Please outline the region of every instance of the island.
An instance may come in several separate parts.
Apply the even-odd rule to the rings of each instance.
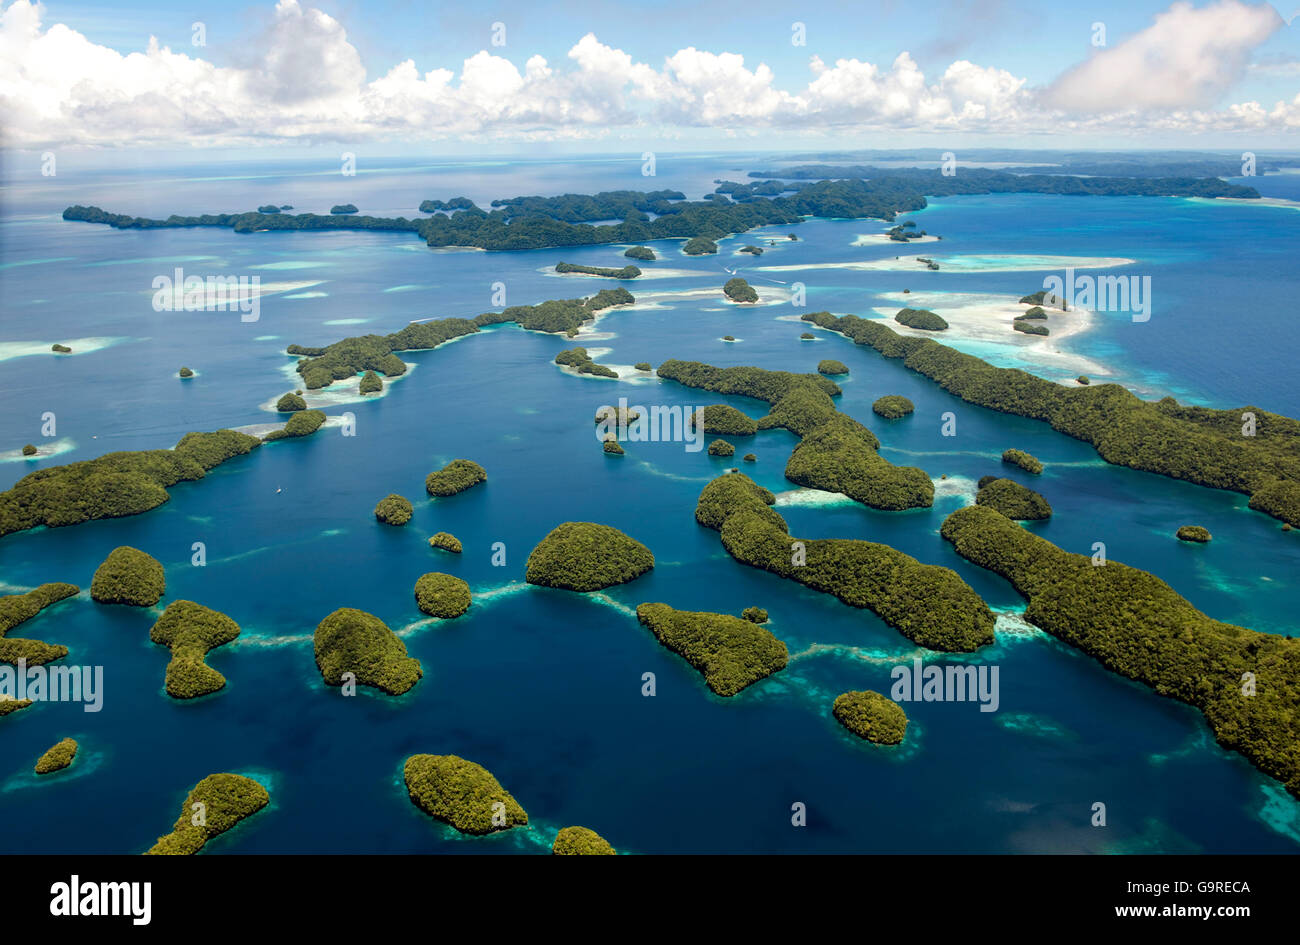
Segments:
[[[623,280],[629,280],[637,278],[642,274],[640,269],[634,265],[629,265],[619,268],[598,267],[572,264],[561,262],[555,266],[555,272],[562,274],[573,273],[590,275]]]
[[[61,740],[45,752],[38,760],[34,768],[34,774],[39,775],[46,775],[66,768],[71,765],[77,753],[79,747],[76,740],[69,737]]]
[[[426,491],[431,497],[451,497],[487,480],[485,469],[477,463],[464,459],[455,459],[441,469],[430,473],[425,480]]]
[[[713,404],[699,408],[687,414],[687,424],[694,429],[702,415],[701,429],[704,433],[712,435],[747,436],[755,435],[758,429],[757,422],[736,408],[725,404]]]
[[[833,703],[832,713],[837,721],[856,736],[872,743],[886,745],[896,745],[902,742],[906,731],[908,720],[902,707],[892,700],[875,691],[849,691],[838,696]]]
[[[323,411],[311,409],[294,413],[282,429],[270,431],[262,437],[264,442],[271,442],[282,439],[293,438],[308,436],[319,430],[326,420],[326,416]]]
[[[464,580],[448,574],[436,572],[429,572],[417,579],[414,588],[415,599],[420,610],[427,615],[443,619],[452,619],[460,616],[468,610],[472,601],[470,587]]]
[[[714,240],[699,236],[695,236],[687,240],[683,247],[683,253],[687,255],[695,255],[716,254],[718,251],[718,246]]]
[[[197,853],[210,840],[224,833],[267,806],[270,800],[268,791],[253,778],[231,773],[218,773],[206,776],[191,790],[182,805],[180,815],[170,833],[160,837],[148,851],[148,855],[191,855]]]
[[[555,363],[565,367],[573,368],[579,373],[611,378],[619,378],[619,374],[606,366],[597,363],[591,359],[585,348],[576,347],[559,352],[555,358]]]
[[[757,456],[753,453],[747,453],[742,457],[742,461],[747,462],[756,462]]]
[[[947,321],[930,310],[909,308],[904,307],[893,318],[898,323],[911,328],[929,331],[942,331],[949,327]]]
[[[595,591],[634,580],[654,567],[654,556],[646,546],[613,527],[597,523],[583,522],[567,522],[558,526],[545,536],[529,555],[526,567],[526,582],[530,584],[581,592]]]
[[[976,498],[976,504],[989,507],[1014,520],[1041,520],[1049,518],[1052,513],[1050,505],[1043,496],[1013,480],[1001,478],[996,478],[979,487]]]
[[[182,366],[178,372],[178,376],[183,379],[191,378],[194,376],[194,372],[188,366]]]
[[[0,718],[29,707],[34,703],[29,699],[15,699],[7,694],[0,696]]]
[[[616,855],[616,850],[595,831],[579,826],[570,826],[560,830],[553,843],[552,855]]]
[[[606,423],[611,426],[627,427],[642,417],[639,411],[620,406],[603,405],[595,411],[594,421],[596,425]]]
[[[872,407],[873,412],[880,416],[890,420],[899,419],[913,413],[915,408],[912,400],[900,395],[885,395],[873,402]]]
[[[403,526],[411,519],[413,512],[413,507],[410,501],[398,494],[390,494],[378,502],[374,510],[374,517],[381,523],[393,526]]]
[[[168,695],[177,699],[190,699],[216,692],[226,685],[227,679],[205,663],[206,654],[212,649],[228,644],[239,636],[240,628],[235,621],[223,613],[187,600],[177,600],[169,605],[150,630],[150,641],[170,648],[171,658],[165,673],[165,689]]]
[[[645,246],[635,246],[627,249],[623,254],[625,257],[643,261],[654,261],[657,257],[653,250]]]
[[[742,612],[742,618],[757,624],[765,623],[769,620],[768,610],[754,606],[750,606],[745,608]]]
[[[382,381],[376,373],[372,370],[367,370],[362,377],[359,383],[359,394],[364,395],[381,392],[384,386]]]
[[[0,596],[0,638],[15,627],[35,616],[47,607],[66,599],[76,596],[81,590],[77,585],[63,582],[53,582],[43,584],[32,590],[22,594]]]
[[[279,412],[293,412],[305,410],[308,407],[300,392],[289,392],[280,397],[276,404],[276,410]]]
[[[633,366],[637,371],[646,372],[651,372],[653,369],[652,365],[648,362],[638,362]]]
[[[1034,305],[1015,318],[1029,320],[1044,320],[1048,317],[1044,309],[1038,305]]]
[[[51,348],[51,351],[55,353],[71,353],[71,347],[58,343],[54,343]]]
[[[1090,378],[1085,375],[1080,375],[1076,380],[1078,384],[1083,385],[1090,385]]]
[[[748,620],[717,613],[680,611],[662,603],[643,603],[637,607],[637,619],[651,631],[661,644],[681,656],[704,676],[706,684],[718,696],[729,697],[785,667],[788,661],[787,646],[769,631]]]
[[[728,334],[723,336],[722,340],[726,342],[733,342],[736,340],[734,336]]]
[[[988,507],[976,505],[956,510],[944,521],[940,533],[962,557],[1005,578],[1028,601],[1025,620],[1094,658],[1105,668],[1201,710],[1220,746],[1241,753],[1265,774],[1280,781],[1291,795],[1300,797],[1300,640],[1220,622],[1204,615],[1157,576],[1111,559],[1096,567],[1089,555],[1069,553]],[[1257,696],[1245,697],[1242,686],[1248,677]]]
[[[281,208],[277,205],[271,205],[262,205],[257,208],[258,213],[265,214],[275,214],[279,213]]]
[[[1042,289],[1019,299],[1019,303],[1040,307],[1046,305],[1051,305],[1058,308],[1062,311],[1069,311],[1068,305],[1065,301],[1054,294]]]
[[[773,507],[775,495],[741,473],[726,473],[704,486],[694,514],[699,525],[718,531],[725,549],[736,561],[833,595],[849,606],[869,609],[905,637],[922,646],[944,652],[969,652],[994,642],[994,616],[983,600],[952,569],[923,563],[887,545],[855,539],[800,539],[789,534],[787,523]],[[943,601],[943,607],[934,607],[934,601]]]
[[[1212,536],[1208,529],[1201,526],[1189,525],[1185,525],[1178,528],[1175,536],[1181,541],[1199,543],[1205,543],[1211,541]]]
[[[109,453],[95,459],[44,468],[29,474],[0,495],[0,536],[44,525],[49,527],[70,526],[86,521],[139,514],[165,503],[170,497],[166,489],[178,482],[202,479],[209,470],[235,456],[245,454],[261,445],[260,439],[227,429],[209,433],[189,433],[173,449]]]
[[[607,436],[602,442],[602,449],[605,454],[616,455],[620,456],[625,455],[625,450],[612,434]]]
[[[432,536],[429,540],[429,544],[431,548],[444,550],[451,553],[458,554],[462,553],[463,549],[461,541],[455,536],[450,533],[443,531],[439,531]]]
[[[824,359],[819,362],[817,367],[818,373],[829,376],[844,375],[849,373],[849,369],[843,362],[833,359]]]
[[[357,205],[350,204],[342,204],[331,206],[330,213],[334,215],[340,215],[355,214],[359,212]]]
[[[739,250],[739,252],[749,254],[755,256],[759,256],[764,253],[764,249],[760,247],[752,245],[746,245]]]
[[[528,823],[528,815],[509,792],[505,790],[491,773],[479,765],[455,755],[416,754],[407,758],[404,764],[404,780],[411,802],[423,812],[465,834],[480,836]]]
[[[725,394],[747,396],[768,402],[771,411],[756,422],[759,429],[785,428],[802,439],[786,463],[785,477],[798,485],[844,494],[869,507],[891,510],[931,506],[935,490],[931,478],[920,468],[896,466],[878,455],[879,441],[865,426],[837,411],[832,398],[842,393],[837,384],[821,374],[796,374],[753,367],[719,368],[698,362],[668,360],[659,366],[658,376],[688,386]]]
[[[1017,318],[1013,320],[1013,330],[1027,334],[1041,336],[1048,336],[1050,332],[1047,326]]]
[[[90,592],[93,600],[102,604],[121,604],[146,607],[156,604],[164,594],[166,584],[163,566],[157,559],[138,549],[124,545],[113,549],[93,574]]]
[[[38,450],[36,446],[32,444],[25,444],[21,450],[21,454],[25,457],[33,456],[38,454]]]
[[[382,620],[366,612],[351,608],[339,608],[324,618],[317,627],[314,636],[314,651],[317,666],[325,683],[331,686],[342,686],[349,681],[343,678],[345,674],[353,674],[356,684],[376,688],[390,695],[402,695],[411,689],[423,675],[419,660],[409,657],[404,643]]]
[[[735,452],[735,447],[727,441],[720,439],[715,439],[708,445],[707,452],[709,456],[728,457],[733,456]]]
[[[1001,457],[1001,462],[1015,465],[1032,474],[1037,475],[1042,474],[1044,467],[1043,463],[1029,453],[1013,448],[1004,451]]]
[[[800,336],[801,341],[808,341],[815,340],[815,335],[810,332],[803,332]]]
[[[998,367],[929,339],[903,337],[878,320],[820,312],[805,314],[802,319],[842,334],[861,345],[869,345],[885,357],[902,359],[904,366],[932,380],[963,401],[1003,412],[1045,421],[1055,430],[1092,444],[1105,461],[1202,485],[1251,495],[1250,507],[1295,526],[1300,524],[1300,421],[1252,406],[1223,410],[1181,405],[1171,397],[1146,402],[1114,383],[1071,388],[1015,369]],[[1241,436],[1244,412],[1256,417],[1256,437]]]
[[[759,301],[758,293],[744,278],[734,277],[725,283],[723,291],[727,298],[734,302],[741,303],[755,303]]]

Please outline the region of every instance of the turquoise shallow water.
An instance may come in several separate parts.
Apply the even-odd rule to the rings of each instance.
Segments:
[[[913,704],[907,750],[881,750],[852,741],[828,715],[833,696],[847,689],[889,689],[889,670],[916,648],[872,615],[736,564],[691,516],[696,495],[731,463],[669,443],[630,444],[621,460],[603,456],[592,434],[594,409],[608,403],[701,405],[721,399],[657,380],[628,383],[567,375],[551,362],[566,340],[502,327],[429,352],[403,355],[417,367],[376,401],[328,407],[356,415],[356,437],[330,429],[229,462],[147,515],[0,538],[0,578],[9,589],[66,579],[83,585],[112,546],[134,544],[165,562],[169,600],[188,598],[229,613],[244,628],[240,641],[209,656],[230,684],[214,697],[179,705],[161,693],[167,653],[147,640],[154,614],[70,600],[33,619],[20,634],[68,644],[71,662],[105,666],[105,710],[42,704],[1,721],[0,805],[10,812],[4,852],[141,851],[170,826],[188,787],[213,770],[248,772],[272,785],[273,807],[212,845],[213,852],[544,851],[560,826],[583,823],[628,851],[1296,851],[1300,833],[1298,806],[1242,759],[1216,748],[1196,710],[1161,699],[1041,634],[1009,634],[974,658],[1000,667],[1001,708],[989,714],[970,704]],[[288,389],[286,343],[324,344],[354,332],[395,330],[411,319],[488,311],[494,282],[505,282],[510,305],[588,293],[611,283],[544,274],[557,262],[621,265],[611,246],[513,253],[433,252],[404,234],[236,234],[222,230],[117,231],[57,219],[70,202],[141,214],[235,210],[274,200],[312,211],[349,199],[370,213],[412,215],[420,199],[676,186],[693,197],[761,162],[699,157],[666,162],[650,183],[631,162],[396,168],[347,180],[296,170],[269,179],[220,167],[13,182],[0,226],[3,235],[0,446],[39,440],[42,413],[55,412],[61,462],[174,443],[185,431],[274,421],[260,406]],[[812,309],[865,313],[905,286],[1020,296],[1041,286],[1042,271],[902,273],[810,267],[890,257],[893,247],[852,246],[871,221],[811,221],[758,260],[730,255],[757,234],[724,241],[719,257],[684,258],[666,241],[653,268],[682,272],[629,285],[644,304],[604,316],[588,344],[609,365],[680,358],[806,371],[828,356],[850,365],[839,407],[874,429],[889,460],[947,476],[934,509],[885,514],[843,502],[784,497],[781,510],[800,537],[867,537],[956,570],[997,610],[1024,607],[1005,581],[959,560],[937,531],[1010,445],[1031,451],[1048,465],[1034,482],[1057,512],[1033,530],[1075,552],[1105,540],[1109,557],[1154,571],[1209,615],[1272,633],[1293,633],[1300,545],[1240,497],[1104,464],[1089,447],[1037,423],[964,405],[895,363],[828,333],[804,343],[791,306],[729,307],[713,294],[731,267],[800,266],[804,271],[752,276],[758,290],[804,280]],[[916,217],[945,240],[915,253],[1133,258],[1122,272],[1151,276],[1157,305],[1147,324],[1110,312],[1069,345],[1135,386],[1221,407],[1247,403],[1300,414],[1289,365],[1300,331],[1284,302],[1296,293],[1294,211],[1161,200],[1006,196],[942,200]],[[762,605],[794,657],[788,669],[728,701],[711,695],[696,672],[657,644],[628,611],[645,600],[725,613]],[[406,800],[399,764],[412,752],[459,753],[488,767],[531,813],[531,829],[471,842],[433,825]],[[426,675],[406,697],[343,699],[319,681],[309,637],[320,618],[339,606],[362,607],[401,630]],[[605,521],[651,546],[658,566],[633,584],[593,597],[520,586],[528,550],[564,520]],[[150,280],[176,266],[306,285],[263,298],[260,321],[245,325],[232,313],[154,313]],[[475,588],[476,604],[460,620],[421,626],[410,588],[429,569],[457,573]],[[458,455],[483,463],[490,482],[451,500],[428,501],[423,476]],[[793,490],[781,473],[795,438],[773,430],[735,444],[760,458],[748,472],[777,493]],[[84,740],[88,773],[35,783],[25,774],[45,747],[69,733]],[[374,523],[374,501],[392,491],[415,501],[415,519],[403,530]],[[869,409],[886,392],[910,396],[917,413],[887,425]],[[441,528],[465,541],[460,559],[429,550],[425,539]],[[1176,543],[1172,530],[1193,521],[1216,536],[1203,548]],[[0,461],[4,488],[38,465]],[[1006,364],[1027,356],[999,347],[978,352]],[[1095,801],[1108,805],[1108,828],[1088,824]],[[192,542],[206,542],[208,566],[190,566]],[[808,827],[789,825],[794,802],[808,805]],[[945,411],[957,413],[958,437],[939,435]],[[656,673],[658,696],[641,697],[642,673]],[[72,357],[46,354],[53,341],[72,343]],[[492,566],[492,543],[505,543],[506,566]],[[1260,179],[1283,197],[1293,181]],[[182,363],[199,372],[189,383],[174,377]],[[726,399],[754,417],[762,404]]]

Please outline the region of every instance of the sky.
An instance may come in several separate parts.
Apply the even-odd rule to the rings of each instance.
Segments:
[[[528,153],[538,151],[830,149],[908,147],[1172,148],[1285,149],[1294,147],[1300,127],[1300,8],[1230,0],[1207,2],[966,0],[858,2],[528,2],[439,3],[402,0],[265,0],[258,2],[123,0],[115,3],[0,1],[0,147],[8,151],[148,149],[280,153],[350,144],[394,153]]]

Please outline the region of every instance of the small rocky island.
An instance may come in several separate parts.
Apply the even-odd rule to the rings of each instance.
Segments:
[[[849,374],[849,369],[843,362],[833,359],[824,359],[819,362],[817,369],[818,373],[829,376],[835,376]]]
[[[38,775],[46,775],[66,768],[72,764],[79,747],[77,741],[69,737],[61,740],[45,752],[38,760],[34,768],[34,773]]]
[[[447,497],[455,495],[487,480],[486,471],[481,465],[467,459],[455,459],[440,470],[430,473],[426,478],[425,484],[428,494],[435,497]]]
[[[832,712],[837,721],[856,736],[876,744],[896,745],[902,742],[908,725],[908,720],[902,707],[878,692],[867,690],[846,692],[838,696],[834,702]]]
[[[164,569],[159,561],[141,550],[128,546],[119,546],[112,551],[94,573],[91,585],[91,596],[94,601],[104,604],[121,604],[146,607],[156,604],[164,594],[166,586]]]
[[[553,843],[552,855],[616,855],[616,850],[603,838],[593,830],[579,826],[573,826],[560,829]]]
[[[788,661],[788,652],[785,644],[755,621],[718,613],[679,611],[664,603],[644,603],[637,607],[637,619],[651,631],[662,645],[681,656],[703,675],[709,688],[719,696],[732,696],[754,683],[784,668]]]
[[[1019,521],[1048,519],[1052,513],[1050,505],[1043,496],[1015,481],[1002,478],[991,478],[990,482],[982,479],[976,498],[976,504],[994,509],[1010,519]]]
[[[910,328],[929,331],[942,331],[949,327],[948,323],[940,316],[929,310],[904,307],[893,317],[896,322]]]
[[[410,501],[397,494],[390,494],[378,502],[374,510],[374,516],[378,522],[393,526],[403,526],[411,519],[413,512],[413,507]]]
[[[443,619],[452,619],[460,616],[468,610],[472,601],[472,597],[469,585],[462,579],[448,574],[437,572],[430,572],[421,576],[416,582],[414,589],[415,599],[420,610],[427,615]]]
[[[1201,526],[1189,525],[1179,527],[1176,533],[1176,537],[1181,541],[1188,542],[1203,543],[1211,541],[1212,536],[1208,529]]]
[[[323,619],[314,633],[314,648],[316,663],[326,684],[332,686],[345,685],[344,673],[353,673],[357,684],[374,687],[390,695],[400,695],[410,690],[423,675],[419,660],[409,657],[404,643],[382,620],[361,610],[341,607]]]
[[[1012,448],[1004,451],[1001,458],[1002,462],[1018,466],[1027,472],[1036,475],[1042,474],[1044,468],[1043,463],[1030,454],[1018,449]]]
[[[556,526],[529,554],[526,569],[526,582],[531,584],[582,592],[594,591],[631,581],[654,568],[654,556],[646,546],[613,527],[597,523],[569,522]]]
[[[913,403],[907,398],[900,395],[886,395],[877,399],[872,406],[873,412],[887,419],[898,419],[913,413],[915,408]]]
[[[227,680],[221,673],[205,664],[206,654],[212,649],[228,644],[239,636],[241,627],[232,619],[223,613],[187,600],[178,600],[169,605],[150,631],[151,642],[169,647],[172,656],[165,673],[165,689],[168,695],[177,699],[190,699],[214,693],[225,687]]]
[[[760,300],[757,291],[744,279],[737,276],[727,281],[723,288],[723,292],[729,300],[739,303],[756,303]]]
[[[416,754],[407,758],[404,764],[404,780],[411,802],[423,812],[465,834],[480,836],[528,823],[528,815],[510,793],[506,791],[491,773],[479,765],[455,755]]]
[[[443,531],[439,531],[432,536],[429,540],[429,544],[431,548],[444,550],[451,553],[458,554],[462,553],[463,549],[461,541],[455,536],[450,533]]]
[[[243,820],[267,806],[270,800],[269,793],[260,783],[248,777],[228,772],[208,775],[193,788],[183,803],[180,815],[170,833],[160,837],[146,853],[153,855],[191,855],[197,853],[207,841],[229,830]],[[196,812],[201,809],[204,815],[200,823],[196,824]]]

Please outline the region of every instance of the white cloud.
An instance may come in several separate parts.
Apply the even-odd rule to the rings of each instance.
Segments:
[[[300,140],[319,140],[596,137],[629,129],[674,138],[692,127],[757,138],[770,129],[817,132],[902,131],[1014,133],[1081,130],[1286,131],[1300,125],[1300,98],[1269,108],[1253,101],[1205,111],[1208,101],[1245,69],[1248,56],[1281,22],[1273,11],[1228,0],[1199,10],[1177,3],[1146,30],[1075,68],[1044,93],[1008,71],[960,59],[930,80],[907,51],[885,67],[851,57],[829,64],[814,56],[802,85],[782,87],[770,66],[735,53],[686,48],[674,52],[655,67],[586,33],[557,64],[533,54],[522,66],[486,50],[423,72],[408,58],[367,81],[366,68],[339,21],[296,0],[279,0],[266,30],[242,41],[247,64],[225,66],[150,42],[145,52],[122,55],[61,24],[43,25],[43,7],[28,0],[14,0],[0,12],[0,124],[8,147],[151,145],[227,146]]]
[[[1178,2],[1156,17],[1152,25],[1112,48],[1104,49],[1060,77],[1046,92],[1044,99],[1047,104],[1071,111],[1094,113],[1115,111],[1208,106],[1241,78],[1253,51],[1284,24],[1274,8],[1265,3],[1254,7],[1234,0],[1221,0],[1209,6],[1194,9],[1188,2]]]

